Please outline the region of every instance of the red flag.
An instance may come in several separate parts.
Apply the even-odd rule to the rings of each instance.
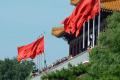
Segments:
[[[66,32],[70,34],[78,36],[80,31],[81,30],[83,25],[88,19],[92,19],[100,10],[100,7],[99,0],[81,0],[76,7],[70,16],[64,20],[64,23],[63,21],[65,32]]]
[[[19,62],[23,59],[32,58],[32,59],[36,57],[35,56],[40,54],[44,52],[44,36],[31,43],[20,47],[18,47],[18,55],[17,59]]]
[[[32,53],[30,57],[33,58],[31,59],[35,58],[35,56],[40,54],[43,53],[44,53],[44,36],[39,39],[37,41],[34,48],[36,49],[34,50],[33,55]]]

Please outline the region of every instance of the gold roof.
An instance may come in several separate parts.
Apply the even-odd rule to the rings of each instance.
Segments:
[[[101,0],[101,8],[107,10],[116,11],[120,11],[120,0]],[[64,27],[63,26],[61,27],[56,27],[52,28],[52,35],[56,36],[57,37],[58,37],[62,36],[65,32],[64,31]]]
[[[70,0],[70,2],[71,4],[76,6],[77,4],[77,2],[78,4],[80,0]]]
[[[115,11],[120,11],[120,0],[110,0],[112,1],[107,2],[109,1],[105,2],[104,1],[101,5],[102,9],[110,10]]]
[[[63,36],[62,35],[64,32],[64,27],[62,26],[60,27],[56,27],[52,28],[52,35],[56,36],[57,37]]]

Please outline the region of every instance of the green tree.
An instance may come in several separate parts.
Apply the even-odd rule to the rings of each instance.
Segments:
[[[16,59],[10,59],[6,58],[5,60],[0,60],[0,80],[25,80],[30,74],[33,68],[32,66],[35,64],[31,61],[24,61],[20,63],[18,63]]]
[[[120,59],[119,61],[120,57],[120,13],[115,12],[114,14],[113,12],[113,15],[108,17],[107,20],[107,27],[105,31],[106,32],[102,32],[99,40],[98,45],[97,47],[93,49],[91,54],[90,57],[91,61],[90,59],[92,65],[91,66],[88,72],[94,76],[91,76],[95,79],[106,80],[120,80]]]

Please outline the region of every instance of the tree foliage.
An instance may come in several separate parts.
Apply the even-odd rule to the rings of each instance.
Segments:
[[[42,76],[42,79],[45,80],[49,79],[50,80],[73,80],[78,76],[81,74],[82,74],[86,73],[87,69],[87,66],[90,66],[88,64],[86,65],[79,64],[78,66],[72,66],[68,68],[70,69],[64,69],[64,68],[60,71],[53,72],[49,74]]]
[[[0,60],[0,80],[24,80],[29,76],[31,72],[33,67],[31,66],[33,66],[33,62],[31,61],[25,61],[21,63],[18,63],[16,59],[10,59],[6,58],[5,60]]]
[[[94,79],[107,80],[120,80],[120,59],[119,61],[120,57],[120,13],[115,12],[115,13],[107,18],[107,27],[105,31],[106,32],[102,32],[99,40],[98,45],[97,47],[93,49],[91,54],[90,57],[91,61],[90,59],[92,65],[91,66],[88,72],[94,76],[90,76],[94,78]]]
[[[78,67],[72,66],[72,67],[68,69],[64,69],[60,71],[53,72],[49,74],[43,76],[42,79],[44,80],[48,79],[49,80],[53,79],[51,80],[120,80],[120,13],[116,12],[115,11],[112,15],[107,18],[107,23],[106,27],[105,32],[101,32],[100,34],[100,38],[99,38],[97,46],[94,48],[90,54],[90,62],[88,66],[87,64],[86,68],[83,63],[83,65],[81,64],[77,66]]]

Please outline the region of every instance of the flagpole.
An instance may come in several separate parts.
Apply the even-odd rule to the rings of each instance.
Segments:
[[[93,22],[93,46],[91,47],[94,47],[95,43],[95,17],[94,15]]]
[[[100,22],[101,12],[99,10],[98,21],[98,37],[99,39],[100,27]],[[100,0],[99,1],[99,7],[101,10],[101,4]]]
[[[39,61],[40,63],[39,58],[39,54],[38,57],[38,71],[40,68]]]
[[[36,60],[37,68],[38,70],[38,58],[36,56]]]
[[[38,59],[39,71],[40,69],[40,55],[38,55]]]
[[[90,20],[88,20],[88,47],[90,45],[89,34],[90,24]]]
[[[83,25],[83,51],[85,47],[85,22]]]
[[[41,71],[43,67],[43,54],[41,54]]]
[[[46,56],[44,52],[43,55],[44,53],[44,67],[47,68],[46,60]]]
[[[44,57],[44,67],[47,68],[46,60],[45,49],[44,47],[44,53],[43,51]],[[44,35],[45,37],[45,33],[44,31]],[[44,37],[44,39],[45,39],[45,38]]]
[[[39,64],[38,66],[39,61],[38,63],[39,59],[38,61],[38,56],[36,57],[37,61],[37,68],[39,71]]]
[[[39,71],[41,68],[41,58],[39,54]]]
[[[41,66],[40,65],[40,55],[41,54],[37,55],[36,59],[37,57],[37,65],[39,71]],[[44,35],[42,34],[40,34],[37,39],[38,39],[42,36]]]

